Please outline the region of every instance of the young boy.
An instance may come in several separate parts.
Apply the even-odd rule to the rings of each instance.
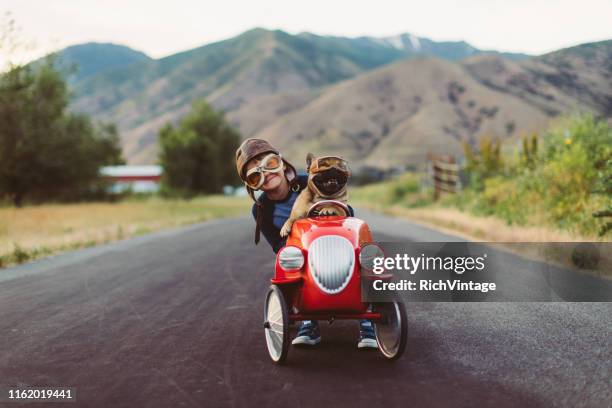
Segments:
[[[261,139],[250,138],[244,141],[236,152],[236,164],[238,173],[245,184],[249,194],[255,202],[251,211],[256,221],[255,242],[257,244],[262,233],[276,254],[285,244],[286,238],[280,237],[280,230],[290,214],[294,203],[300,192],[307,187],[307,175],[297,175],[295,168],[291,164],[281,157],[279,151],[266,141]],[[299,328],[297,337],[293,340],[292,345],[317,345],[321,340],[318,321],[303,321]],[[372,324],[367,320],[361,320],[360,325],[360,333],[358,348],[378,348]],[[256,199],[254,194],[255,190],[262,190],[262,194]],[[351,216],[353,211],[351,207]]]

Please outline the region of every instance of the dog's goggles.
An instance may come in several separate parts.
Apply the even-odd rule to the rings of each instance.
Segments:
[[[273,153],[271,153],[263,158],[257,167],[252,168],[246,172],[245,181],[247,186],[255,190],[257,190],[261,188],[265,182],[265,172],[277,173],[283,171],[283,162],[281,156]]]
[[[327,156],[325,157],[317,158],[313,160],[308,169],[309,173],[314,174],[334,168],[346,173],[349,173],[349,170],[347,161],[339,157],[333,156]]]

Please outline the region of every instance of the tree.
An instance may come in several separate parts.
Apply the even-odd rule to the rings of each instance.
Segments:
[[[240,143],[240,134],[226,122],[222,113],[215,110],[203,101],[197,101],[193,106],[191,111],[176,127],[168,123],[161,130],[159,136],[159,161],[163,168],[163,180],[164,190],[169,193],[175,193],[186,196],[202,193],[220,193],[224,185],[236,185],[239,181],[236,171],[234,154]]]
[[[16,206],[20,206],[26,197],[34,201],[53,200],[70,200],[86,197],[100,180],[98,172],[101,165],[123,163],[116,129],[111,125],[94,125],[87,116],[68,113],[68,93],[65,81],[55,68],[53,58],[49,58],[35,67],[14,65],[0,77],[0,196],[8,197]]]

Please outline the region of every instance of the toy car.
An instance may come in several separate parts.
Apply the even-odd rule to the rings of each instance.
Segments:
[[[407,339],[407,322],[404,304],[396,301],[370,304],[362,301],[361,290],[362,268],[370,269],[375,257],[384,256],[379,246],[373,244],[370,229],[364,221],[350,216],[349,208],[343,202],[326,200],[314,204],[309,210],[308,218],[297,220],[294,224],[285,246],[277,254],[274,277],[266,297],[264,311],[264,323],[265,337],[269,354],[274,363],[282,364],[287,356],[290,342],[289,323],[305,320],[370,319],[373,323],[379,349],[386,359],[397,360],[404,351]],[[318,210],[331,205],[342,211],[347,216],[318,216]],[[386,275],[376,275],[376,278],[384,279]]]

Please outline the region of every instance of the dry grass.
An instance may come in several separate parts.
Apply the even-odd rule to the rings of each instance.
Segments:
[[[44,205],[19,208],[0,208],[0,267],[13,264],[67,250],[94,245],[143,234],[162,229],[174,227],[216,218],[227,217],[248,212],[250,204],[248,198],[240,198],[217,196],[211,196],[187,200],[166,200],[158,198],[152,198],[144,200],[129,200],[117,203],[93,203]]]
[[[589,242],[602,241],[602,237],[579,235],[545,226],[527,226],[509,225],[502,219],[492,216],[478,216],[452,208],[433,205],[421,208],[408,208],[397,205],[386,206],[360,201],[354,204],[400,218],[404,218],[416,223],[468,239],[472,241],[489,242]]]
[[[557,230],[541,226],[524,226],[508,225],[504,220],[490,216],[477,216],[452,208],[438,207],[409,209],[398,207],[390,207],[387,212],[394,215],[408,218],[413,221],[428,224],[474,241],[501,242],[569,242],[598,241],[598,237],[590,237],[580,236],[564,231]]]
[[[477,216],[455,209],[433,205],[425,208],[406,208],[398,206],[390,206],[384,207],[379,205],[360,202],[360,206],[385,213],[396,217],[408,219],[412,222],[476,242],[490,242],[501,243],[496,248],[506,250],[530,259],[543,261],[574,269],[582,273],[612,279],[612,253],[601,252],[601,258],[597,267],[591,270],[576,268],[571,259],[571,250],[573,246],[562,245],[563,243],[578,242],[610,242],[600,237],[579,235],[542,226],[510,226],[505,221],[495,217],[487,217]],[[534,242],[558,243],[544,246],[530,245]],[[600,250],[607,246],[599,246]]]

